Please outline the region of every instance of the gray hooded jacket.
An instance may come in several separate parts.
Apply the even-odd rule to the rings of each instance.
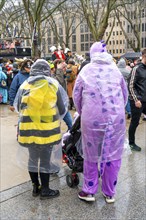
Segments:
[[[126,82],[127,84],[128,82],[127,81],[130,74],[130,72],[126,67],[126,61],[122,58],[121,58],[118,63],[117,65],[124,78]]]

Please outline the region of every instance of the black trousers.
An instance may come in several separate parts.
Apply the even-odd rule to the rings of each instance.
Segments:
[[[141,108],[137,108],[135,105],[135,102],[132,100],[130,100],[131,112],[131,120],[129,128],[129,144],[134,144],[135,142],[135,135],[136,129],[139,124],[139,121],[142,113],[146,114],[146,102],[142,102],[142,106]]]

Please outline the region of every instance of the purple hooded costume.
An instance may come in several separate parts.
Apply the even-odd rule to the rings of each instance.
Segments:
[[[73,96],[75,105],[78,112],[81,116],[81,124],[82,140],[84,163],[84,181],[83,190],[84,192],[94,194],[97,190],[97,181],[96,177],[97,171],[94,173],[95,169],[97,170],[97,162],[101,162],[101,175],[106,172],[105,167],[105,163],[108,166],[110,163],[119,161],[117,165],[119,171],[120,165],[120,161],[122,154],[124,143],[126,127],[125,124],[125,105],[126,105],[128,96],[127,87],[124,79],[118,68],[114,62],[112,56],[106,52],[105,44],[101,42],[97,42],[92,45],[90,51],[91,63],[87,64],[81,71],[78,76],[75,84]],[[104,193],[114,195],[114,190],[110,192],[103,189]],[[114,183],[116,180],[117,175],[115,175]]]

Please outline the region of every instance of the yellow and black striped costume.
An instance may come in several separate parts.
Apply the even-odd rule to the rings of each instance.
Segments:
[[[46,146],[53,145],[59,143],[61,138],[60,127],[60,123],[58,111],[56,104],[57,102],[57,98],[58,84],[53,82],[53,84],[48,82],[46,79],[39,79],[29,83],[26,81],[22,84],[20,88],[20,92],[22,93],[21,98],[19,110],[20,114],[19,132],[18,137],[18,142],[22,145],[27,147],[32,146]]]

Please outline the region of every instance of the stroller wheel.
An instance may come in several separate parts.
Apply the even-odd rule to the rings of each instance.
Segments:
[[[67,185],[72,188],[78,185],[79,183],[79,178],[77,174],[75,173],[70,174],[72,175],[67,175],[66,178]]]
[[[74,185],[73,176],[71,175],[67,175],[66,178],[67,185],[72,188]]]

